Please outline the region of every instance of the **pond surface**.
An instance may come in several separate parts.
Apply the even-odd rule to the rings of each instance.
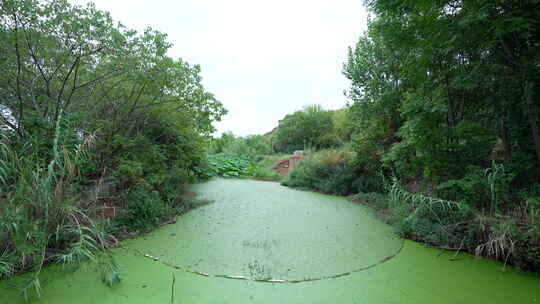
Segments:
[[[47,268],[42,276],[44,291],[42,298],[31,302],[60,304],[75,303],[170,303],[174,276],[174,303],[460,303],[540,303],[540,277],[509,269],[501,272],[502,264],[486,259],[477,259],[469,255],[430,249],[416,243],[395,238],[391,227],[376,220],[370,209],[337,197],[289,189],[275,183],[228,179],[219,179],[192,187],[199,197],[214,202],[181,216],[176,224],[168,225],[139,238],[123,242],[124,248],[115,249],[115,255],[122,269],[124,282],[112,288],[105,287],[93,271],[83,269],[73,273],[66,273],[56,266]],[[6,287],[11,282],[0,282],[0,303],[24,303],[15,290]]]

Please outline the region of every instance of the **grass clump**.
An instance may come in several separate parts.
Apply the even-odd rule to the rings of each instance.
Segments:
[[[354,201],[360,202],[376,209],[381,219],[393,225],[399,235],[439,248],[458,251],[466,251],[481,256],[490,257],[499,260],[505,264],[511,264],[525,270],[540,272],[540,209],[537,203],[537,198],[529,198],[516,207],[505,210],[505,213],[495,212],[490,208],[479,209],[465,201],[451,201],[408,191],[401,186],[398,179],[386,186],[386,193],[365,193],[361,192],[350,197]]]
[[[269,169],[263,166],[257,165],[251,170],[250,175],[252,178],[260,180],[273,181],[278,181],[283,177],[271,169]]]

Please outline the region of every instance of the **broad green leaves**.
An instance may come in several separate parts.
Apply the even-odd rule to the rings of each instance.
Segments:
[[[235,155],[219,154],[208,155],[206,164],[197,168],[198,175],[205,179],[218,176],[227,177],[234,177],[249,176],[255,168],[248,159]]]

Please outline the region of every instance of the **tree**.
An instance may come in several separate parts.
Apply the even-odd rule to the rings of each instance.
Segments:
[[[348,96],[353,100],[350,113],[355,113],[357,138],[362,142],[372,141],[388,163],[413,176],[422,173],[427,176],[448,178],[462,176],[469,165],[487,166],[494,157],[519,173],[530,171],[532,165],[539,166],[537,141],[538,99],[537,83],[539,67],[538,48],[539,24],[535,18],[540,11],[538,1],[490,1],[486,0],[466,1],[453,0],[445,1],[374,0],[365,2],[377,16],[369,25],[369,29],[351,52],[343,73],[353,82]],[[496,154],[503,149],[503,159]]]
[[[33,272],[23,292],[40,291],[39,274],[46,262],[68,263],[75,266],[86,260],[98,258],[94,251],[104,251],[108,245],[109,236],[94,225],[95,208],[104,204],[97,195],[90,195],[89,185],[99,185],[105,179],[114,193],[113,203],[122,205],[128,210],[116,223],[134,229],[153,227],[175,211],[186,208],[178,185],[195,180],[196,168],[203,160],[209,136],[214,132],[213,122],[218,121],[226,112],[221,103],[201,85],[200,66],[166,56],[170,46],[166,34],[150,29],[141,34],[114,24],[108,13],[97,10],[92,4],[85,7],[70,5],[67,0],[2,0],[0,6],[0,210],[0,278],[22,271]],[[110,285],[119,280],[117,267],[100,260],[105,269],[99,270],[104,282]]]
[[[337,144],[336,139],[333,135],[333,126],[332,113],[325,110],[319,105],[306,106],[303,110],[285,116],[280,122],[275,137],[275,144],[278,151],[290,153],[296,150],[302,150],[308,148],[325,148],[333,146]]]

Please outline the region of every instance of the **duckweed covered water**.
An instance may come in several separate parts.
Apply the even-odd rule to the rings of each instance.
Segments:
[[[179,218],[178,222],[137,239],[124,242],[125,248],[114,250],[124,272],[124,282],[112,288],[105,287],[91,270],[81,270],[74,273],[65,273],[58,267],[48,267],[43,276],[44,297],[34,303],[170,303],[172,276],[176,276],[175,303],[436,303],[540,303],[540,278],[513,270],[501,271],[502,264],[460,253],[454,261],[454,253],[442,253],[410,241],[403,242],[392,235],[391,228],[375,220],[369,210],[340,198],[288,189],[274,183],[220,179],[193,187],[203,198],[212,199],[214,203],[195,210]],[[24,303],[15,290],[7,288],[12,281],[0,283],[0,303]],[[275,283],[228,279],[214,275],[242,276],[251,279],[275,278],[292,281],[307,279],[322,279],[296,283]],[[142,254],[160,258],[156,262]],[[208,277],[191,272],[208,273]]]
[[[178,224],[169,226],[145,237],[146,241],[129,242],[130,247],[159,258],[164,262],[201,273],[243,277],[256,280],[270,279],[296,281],[332,277],[373,266],[397,254],[403,242],[393,234],[391,227],[376,220],[367,208],[349,202],[341,198],[289,189],[273,183],[244,180],[229,180],[221,179],[193,187],[201,198],[215,202],[193,211],[182,217]]]

